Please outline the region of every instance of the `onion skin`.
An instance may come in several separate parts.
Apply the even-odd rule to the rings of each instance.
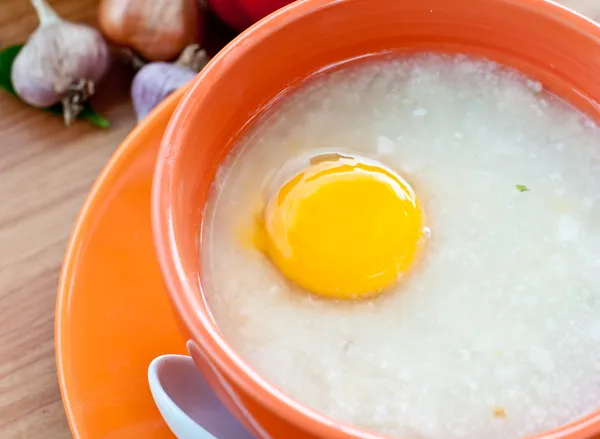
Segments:
[[[193,43],[200,43],[203,27],[203,16],[196,0],[102,0],[99,8],[98,19],[101,30],[107,38],[115,44],[128,47],[149,61],[167,61],[176,58],[185,47]]]

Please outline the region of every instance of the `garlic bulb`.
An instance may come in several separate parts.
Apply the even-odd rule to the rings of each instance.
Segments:
[[[203,24],[201,12],[196,0],[102,0],[98,16],[100,27],[107,38],[116,44],[128,47],[149,61],[166,61],[174,59],[187,46],[194,43],[199,43]]]
[[[31,0],[41,22],[17,56],[12,66],[11,79],[16,93],[24,101],[33,106],[43,108],[62,102],[65,122],[68,126],[81,110],[86,99],[94,93],[94,86],[106,73],[110,64],[109,50],[100,33],[89,26],[74,23],[61,19],[44,0]]]
[[[147,64],[139,70],[133,80],[131,91],[132,101],[139,121],[148,115],[153,108],[154,108],[170,94],[188,82],[195,77],[208,61],[208,57],[205,51],[200,49],[198,45],[189,45],[182,53],[180,57],[175,63],[155,62]]]

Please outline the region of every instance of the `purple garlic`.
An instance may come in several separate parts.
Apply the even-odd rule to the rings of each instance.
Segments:
[[[132,83],[131,94],[134,108],[139,122],[144,118],[161,102],[170,94],[188,82],[196,76],[198,72],[206,63],[208,59],[205,52],[196,48],[191,48],[187,51],[185,49],[178,61],[174,63],[158,62],[149,63],[140,69],[134,78]],[[189,54],[193,55],[193,59],[191,62]]]

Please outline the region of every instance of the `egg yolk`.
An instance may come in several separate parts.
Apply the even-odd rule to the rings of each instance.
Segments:
[[[265,251],[275,265],[286,277],[312,293],[336,299],[351,299],[373,297],[396,282],[414,260],[421,241],[423,226],[422,213],[413,191],[405,181],[383,166],[354,158],[342,158],[313,164],[287,182],[268,202],[264,211],[264,226],[261,235]]]

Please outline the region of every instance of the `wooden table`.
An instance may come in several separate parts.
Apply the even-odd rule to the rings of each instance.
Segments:
[[[62,406],[56,375],[54,352],[54,313],[57,283],[66,244],[77,214],[90,187],[108,159],[135,124],[135,118],[129,99],[129,81],[132,74],[118,67],[109,77],[104,95],[107,99],[94,101],[95,109],[110,119],[111,129],[103,130],[80,121],[67,129],[60,118],[25,106],[0,89],[0,437],[5,439],[18,438],[54,439],[71,437]],[[28,0],[0,0],[0,46],[24,42],[37,25],[37,19]],[[50,0],[58,13],[69,19],[94,23],[98,0]]]
[[[111,120],[111,128],[103,131],[82,121],[67,129],[60,118],[27,107],[0,90],[0,437],[4,439],[21,438],[59,439],[71,437],[62,406],[56,376],[53,339],[55,294],[64,251],[73,223],[85,197],[97,175],[121,141],[136,123],[128,96],[131,73],[124,68],[116,67],[109,77],[102,99],[94,101],[95,108]],[[38,24],[28,0],[0,0],[0,46],[23,42]],[[97,0],[55,0],[50,2],[63,17],[94,24]],[[563,0],[566,4],[592,16],[600,17],[600,0]]]

